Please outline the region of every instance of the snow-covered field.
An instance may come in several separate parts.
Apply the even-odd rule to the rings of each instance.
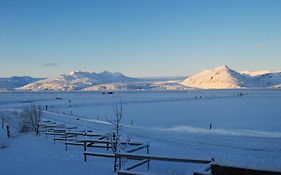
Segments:
[[[252,168],[281,171],[281,90],[275,89],[238,89],[236,90],[199,90],[177,91],[138,91],[116,92],[110,94],[99,92],[10,92],[0,93],[0,110],[17,109],[32,102],[40,104],[44,107],[48,106],[48,110],[44,114],[44,118],[100,132],[108,132],[111,128],[107,121],[113,119],[113,105],[122,102],[124,110],[122,133],[123,137],[127,137],[144,142],[151,142],[151,154],[192,158],[197,159],[209,159],[214,158],[216,163]],[[6,141],[8,147],[0,150],[0,170],[13,175],[20,171],[27,171],[23,174],[59,174],[78,174],[78,172],[96,172],[100,174],[112,174],[112,160],[104,158],[90,158],[88,162],[83,163],[82,149],[73,147],[69,152],[64,152],[64,145],[59,143],[55,144],[50,140],[45,140],[43,136],[37,137],[30,135],[17,135]],[[160,174],[169,174],[176,169],[179,174],[187,174],[195,170],[199,170],[205,166],[151,161],[151,171]],[[0,134],[4,135],[4,131],[0,128]],[[211,123],[213,128],[209,129]]]

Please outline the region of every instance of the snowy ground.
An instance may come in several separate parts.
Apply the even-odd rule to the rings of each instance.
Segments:
[[[44,114],[45,118],[71,125],[78,126],[82,129],[91,129],[98,132],[108,132],[112,127],[105,121],[113,118],[112,106],[121,101],[124,109],[123,126],[122,131],[124,138],[129,137],[142,142],[151,142],[151,154],[184,157],[198,159],[209,159],[214,158],[216,163],[269,170],[281,171],[281,90],[244,90],[206,90],[141,92],[117,92],[111,95],[98,92],[51,92],[47,93],[31,92],[0,93],[0,109],[17,109],[32,102],[38,103],[44,106],[48,104],[48,110]],[[112,160],[104,158],[90,158],[88,162],[83,163],[82,149],[73,147],[70,151],[65,152],[63,143],[53,144],[52,140],[46,140],[43,136],[37,137],[30,135],[18,135],[6,141],[8,147],[0,150],[0,170],[10,174],[16,174],[20,171],[24,174],[37,174],[43,170],[43,174],[78,174],[78,172],[99,172],[99,174],[112,174]],[[174,163],[152,162],[151,167],[153,172],[160,174],[170,174],[176,169],[179,174],[187,174],[195,170],[199,170],[205,166]],[[0,128],[0,138],[2,141],[4,131]],[[214,129],[208,129],[211,122]]]

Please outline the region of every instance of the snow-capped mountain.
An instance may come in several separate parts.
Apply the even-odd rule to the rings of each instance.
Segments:
[[[281,84],[281,74],[280,72],[270,73],[261,74],[256,72],[255,76],[251,76],[253,75],[249,74],[242,73],[242,74],[231,69],[225,65],[223,65],[211,70],[206,70],[200,73],[194,75],[184,80],[181,84],[190,87],[206,89],[222,89],[245,88],[260,88],[271,87],[276,85]]]
[[[204,89],[208,89],[215,88],[213,89],[232,88],[239,88],[244,86],[248,83],[246,80],[246,78],[239,73],[229,68],[225,65],[216,68],[212,70],[206,70],[200,73],[196,74],[195,75],[184,80],[181,84],[186,86],[200,88]]]
[[[15,88],[21,87],[23,86],[42,79],[38,78],[34,78],[27,76],[13,76],[15,77],[5,78],[0,78],[0,90],[4,91],[5,90],[13,90]]]
[[[80,90],[94,85],[107,83],[120,82],[131,82],[136,80],[136,79],[124,76],[123,74],[119,73],[113,73],[106,71],[99,73],[92,72],[86,71],[73,71],[68,74],[64,74],[60,76],[39,81],[29,84],[23,87],[19,88],[19,90],[30,90],[34,91],[47,90],[65,91]]]

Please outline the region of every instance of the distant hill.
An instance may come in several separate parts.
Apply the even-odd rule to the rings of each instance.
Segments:
[[[194,75],[193,76],[186,79],[181,83],[186,86],[199,88],[208,89],[212,88],[216,89],[229,88],[239,88],[244,86],[247,82],[245,77],[239,73],[229,68],[225,65],[223,65],[211,70],[206,70]]]
[[[64,74],[60,76],[39,81],[29,84],[18,89],[21,90],[27,90],[36,91],[45,90],[66,91],[81,90],[88,87],[95,85],[107,83],[124,82],[130,82],[135,81],[138,79],[127,77],[120,73],[113,73],[106,71],[99,73],[92,72],[86,71],[73,71],[68,74]]]
[[[4,91],[7,90],[12,90],[16,88],[21,87],[28,84],[35,82],[39,80],[42,80],[42,78],[35,78],[27,76],[12,76],[14,77],[6,78],[0,78],[0,90]]]
[[[181,84],[185,86],[196,88],[207,89],[222,89],[245,88],[268,88],[276,85],[281,84],[281,73],[279,72],[269,73],[265,72],[263,75],[260,71],[253,74],[243,72],[242,74],[231,69],[225,65],[223,65],[210,70],[206,70],[192,76],[184,80]]]

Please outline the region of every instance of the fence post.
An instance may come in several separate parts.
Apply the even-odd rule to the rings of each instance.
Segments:
[[[117,170],[117,156],[115,152],[114,154],[114,172],[118,171]]]
[[[6,126],[7,130],[7,137],[10,137],[10,130],[9,125]]]
[[[68,135],[67,131],[65,131],[65,136],[67,142],[68,140]]]
[[[39,135],[39,124],[37,124],[36,133],[36,135]]]
[[[55,141],[56,137],[56,131],[54,129],[54,145],[56,141],[56,139]]]
[[[66,130],[65,132],[65,136],[66,140],[65,144],[66,152],[68,149],[67,143],[68,141],[68,134]]]
[[[121,170],[122,164],[122,159],[123,158],[119,157],[119,164],[117,165],[119,165],[118,169]]]
[[[84,159],[85,163],[87,160],[87,156],[88,155],[84,154]]]
[[[2,122],[2,130],[4,127],[4,117],[1,118]]]
[[[84,140],[84,151],[87,151],[87,142],[88,141]]]
[[[46,128],[45,135],[46,141],[48,137],[47,135],[48,133],[48,128]]]

